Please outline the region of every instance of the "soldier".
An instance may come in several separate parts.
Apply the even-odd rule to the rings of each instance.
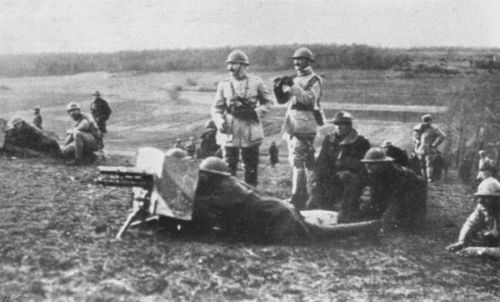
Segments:
[[[386,155],[390,157],[394,160],[393,162],[402,166],[407,167],[408,167],[408,163],[409,159],[405,151],[393,145],[390,141],[387,140],[382,143],[381,147],[382,147]]]
[[[422,173],[428,182],[431,182],[434,170],[433,162],[438,154],[437,148],[443,141],[446,138],[443,132],[438,128],[431,125],[432,121],[431,115],[427,114],[421,117],[421,123],[414,127],[413,132],[414,135],[415,151],[420,158]]]
[[[297,209],[303,209],[309,194],[311,193],[311,174],[313,170],[314,162],[314,140],[317,134],[317,127],[324,124],[324,118],[320,103],[322,92],[322,78],[314,72],[311,65],[314,61],[313,53],[308,48],[299,48],[294,53],[292,57],[296,75],[291,77],[287,76],[276,78],[274,82],[274,92],[277,99],[278,103],[283,104],[289,102],[284,124],[283,131],[287,140],[289,155],[289,162],[293,169],[291,202]]]
[[[213,157],[209,157],[200,162],[200,176],[196,193],[196,199],[194,203],[192,225],[194,233],[199,234],[216,228],[221,232],[237,240],[249,240],[261,242],[298,240],[296,239],[332,238],[356,234],[368,234],[372,236],[376,234],[380,227],[379,221],[375,220],[338,226],[325,226],[311,223],[306,220],[303,215],[308,215],[307,211],[300,212],[288,202],[262,194],[253,187],[231,176],[229,167],[223,160]]]
[[[185,149],[187,153],[187,155],[193,158],[195,157],[197,148],[196,147],[196,143],[193,136],[189,137],[189,139],[187,143],[186,141]]]
[[[83,164],[85,160],[93,161],[95,158],[94,152],[99,149],[99,144],[100,134],[98,129],[93,120],[91,119],[81,112],[80,107],[77,103],[71,102],[67,105],[67,111],[69,115],[75,123],[73,127],[67,131],[67,137],[62,150],[63,158],[72,158],[65,163],[72,165],[76,165]]]
[[[483,166],[488,166],[493,167],[497,166],[494,160],[490,158],[484,150],[481,150],[477,153],[479,154],[478,173],[476,177],[476,181],[480,181],[485,178],[482,174],[483,174],[482,170]],[[493,175],[491,176],[496,176],[496,168],[492,170]]]
[[[25,122],[22,118],[16,117],[10,121],[8,130],[7,128],[5,139],[5,143],[13,145],[22,148],[27,148],[45,154],[49,155],[55,158],[59,158],[61,154],[60,146],[56,140],[47,136],[38,128]]]
[[[216,138],[217,129],[214,122],[210,119],[210,120],[206,121],[205,126],[206,131],[201,135],[200,143],[200,147],[198,150],[197,158],[202,159],[210,156],[214,156],[220,150],[220,146],[217,145]]]
[[[183,143],[182,145],[182,140],[179,138],[177,138],[175,144],[174,142],[173,148],[184,150],[185,149]]]
[[[102,99],[99,91],[95,91],[92,96],[96,96],[90,107],[91,114],[95,121],[101,134],[106,134],[107,132],[106,123],[110,116],[112,112],[111,108],[106,100]]]
[[[228,56],[226,63],[231,77],[220,82],[215,97],[211,110],[212,118],[218,130],[216,137],[217,142],[222,148],[224,158],[228,164],[232,175],[236,175],[240,152],[244,168],[244,179],[246,183],[256,186],[257,180],[259,157],[259,149],[264,135],[261,120],[268,111],[275,100],[261,78],[246,73],[249,62],[247,55],[242,50],[234,50]]]
[[[330,208],[335,205],[340,206],[339,217],[339,221],[346,221],[356,216],[359,209],[359,198],[363,189],[366,177],[366,172],[363,164],[361,160],[370,147],[369,141],[358,133],[352,126],[353,116],[347,112],[339,111],[331,122],[339,128],[335,132],[326,136],[323,141],[320,153],[316,161],[316,168],[313,177],[313,185],[310,197],[307,204],[308,209],[320,207],[323,208]]]
[[[382,219],[382,223],[388,226],[398,226],[414,228],[421,226],[424,222],[426,209],[427,187],[425,180],[417,175],[412,171],[399,165],[395,164],[392,158],[387,156],[381,148],[371,148],[365,155],[361,161],[364,163],[369,176],[368,181],[370,192],[370,201],[361,211],[365,218],[376,219]]]
[[[38,129],[43,130],[43,129],[42,125],[43,121],[40,111],[41,111],[41,107],[38,105],[33,108],[34,112],[33,125],[37,127]]]
[[[459,251],[460,255],[468,256],[477,255],[488,255],[500,257],[500,184],[494,177],[487,177],[480,184],[475,195],[478,202],[472,214],[467,219],[460,231],[458,241],[445,248],[449,251]],[[466,247],[473,245],[476,247]]]
[[[268,152],[269,152],[270,162],[271,166],[274,167],[277,163],[279,159],[279,150],[274,141],[273,141],[270,146]]]

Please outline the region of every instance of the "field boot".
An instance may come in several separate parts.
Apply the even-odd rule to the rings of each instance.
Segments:
[[[292,186],[292,195],[290,201],[295,207],[297,210],[301,210],[305,208],[305,204],[307,199],[306,178],[305,169],[293,167]]]

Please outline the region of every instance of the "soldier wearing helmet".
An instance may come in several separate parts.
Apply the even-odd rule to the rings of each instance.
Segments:
[[[205,132],[201,135],[200,142],[200,146],[198,150],[197,158],[202,159],[211,156],[216,156],[216,154],[220,150],[220,146],[217,144],[216,137],[217,129],[212,119],[206,121],[205,126]]]
[[[294,76],[283,76],[274,80],[274,92],[279,104],[289,103],[283,126],[283,131],[287,140],[289,152],[289,161],[293,170],[291,202],[299,209],[304,208],[308,195],[311,190],[310,176],[314,165],[314,139],[317,133],[317,129],[318,125],[323,125],[324,121],[323,113],[320,104],[320,100],[322,93],[322,78],[314,72],[311,65],[314,61],[314,54],[308,49],[303,47],[296,50],[292,56],[294,68],[296,73]]]
[[[351,114],[340,110],[330,122],[337,127],[337,131],[324,137],[320,153],[316,161],[316,167],[312,179],[312,186],[311,195],[307,203],[307,208],[330,208],[333,206],[340,206],[339,217],[340,221],[345,221],[355,216],[358,210],[359,204],[359,198],[362,192],[364,181],[366,176],[366,172],[361,161],[366,152],[371,147],[369,141],[358,133],[352,126],[353,118]]]
[[[413,138],[415,146],[415,152],[419,157],[421,165],[422,173],[429,183],[433,180],[434,167],[433,162],[439,155],[438,147],[446,137],[444,133],[438,128],[432,125],[432,118],[430,114],[426,114],[421,117],[421,123],[414,127],[413,132]]]
[[[62,154],[64,158],[69,159],[66,163],[72,165],[76,165],[84,163],[86,161],[91,161],[95,159],[94,152],[99,149],[99,140],[101,139],[101,135],[94,121],[81,112],[80,106],[77,103],[71,102],[67,106],[67,110],[68,114],[74,122],[74,126],[67,131],[67,137],[62,150]]]
[[[394,162],[395,163],[405,167],[408,167],[408,163],[409,159],[407,154],[406,151],[405,151],[398,147],[394,145],[391,141],[387,140],[385,140],[382,144],[381,146],[384,150],[385,154],[390,157],[393,158]]]
[[[240,154],[243,161],[244,173],[244,179],[248,184],[257,185],[257,171],[259,160],[259,148],[264,136],[261,121],[274,102],[274,98],[261,78],[248,74],[247,69],[249,62],[247,55],[242,50],[234,50],[228,56],[226,62],[230,77],[220,82],[215,97],[211,110],[212,118],[217,128],[216,140],[222,149],[223,156],[229,166],[232,175],[236,175]]]
[[[500,184],[494,177],[488,177],[479,184],[476,194],[477,204],[472,214],[466,220],[459,233],[458,241],[446,247],[448,251],[459,251],[460,255],[468,256],[479,255],[488,255],[500,257]],[[473,245],[477,247],[466,247]]]
[[[381,219],[386,226],[393,226],[415,228],[422,226],[424,222],[426,210],[427,187],[424,179],[416,175],[413,171],[395,163],[393,159],[386,154],[382,148],[375,147],[368,150],[362,160],[368,173],[367,182],[370,194],[368,202],[361,205],[361,209],[360,216],[364,218],[372,218]]]

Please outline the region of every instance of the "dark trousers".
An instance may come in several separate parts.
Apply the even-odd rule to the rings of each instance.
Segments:
[[[244,174],[244,181],[249,184],[255,186],[257,185],[257,179],[259,159],[259,150],[260,144],[259,144],[244,148],[232,147],[224,147],[224,159],[230,167],[231,175],[235,176],[237,171],[237,166],[239,161],[240,149],[241,151],[241,157],[243,162]]]

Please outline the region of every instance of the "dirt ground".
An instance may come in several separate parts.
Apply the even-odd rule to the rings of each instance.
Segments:
[[[95,166],[70,167],[48,160],[22,159],[0,156],[0,301],[294,301],[498,301],[500,297],[500,262],[491,259],[463,258],[444,251],[444,247],[456,238],[460,225],[473,206],[469,198],[471,192],[449,178],[430,187],[429,220],[425,229],[419,234],[396,232],[382,234],[379,240],[372,238],[353,238],[321,242],[308,242],[286,245],[254,245],[243,242],[230,242],[217,236],[203,237],[186,236],[181,232],[167,231],[154,227],[129,230],[122,241],[116,241],[114,237],[127,213],[130,191],[126,189],[103,187],[93,184],[97,173]],[[275,169],[263,164],[260,172],[263,191],[278,197],[286,196],[289,186],[287,164],[282,162]],[[131,165],[132,159],[114,156],[107,159],[106,165]]]

